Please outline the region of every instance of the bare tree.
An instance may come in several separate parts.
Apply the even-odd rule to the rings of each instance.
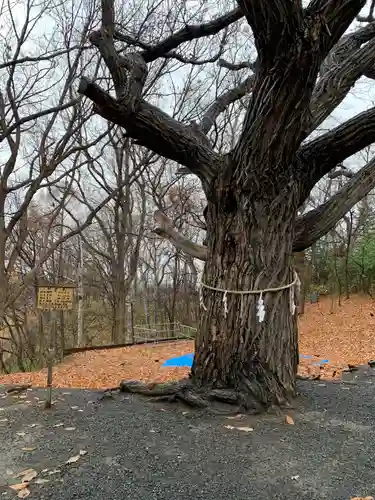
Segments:
[[[126,335],[127,328],[126,319],[126,303],[131,299],[130,295],[137,270],[140,248],[144,232],[146,212],[146,199],[142,171],[151,161],[153,155],[148,152],[137,152],[138,147],[132,147],[129,140],[123,137],[121,129],[117,128],[109,131],[109,138],[108,147],[101,152],[100,161],[90,161],[89,171],[97,186],[106,193],[110,195],[116,188],[116,193],[107,207],[95,216],[96,226],[90,231],[96,240],[90,239],[90,234],[86,232],[83,236],[85,243],[91,254],[98,255],[100,260],[101,273],[107,285],[108,297],[112,307],[112,343],[123,343],[130,340]],[[91,211],[92,207],[86,195],[84,187],[80,186],[81,196]],[[101,244],[97,243],[98,236]]]
[[[302,215],[298,211],[318,181],[347,159],[372,143],[375,124],[375,108],[371,108],[327,132],[312,134],[339,105],[362,76],[372,77],[375,60],[375,25],[372,17],[365,26],[343,35],[366,4],[365,0],[312,0],[305,9],[300,1],[238,0],[237,8],[211,20],[187,25],[153,45],[123,33],[116,23],[113,0],[102,0],[100,29],[90,34],[90,41],[103,57],[115,88],[115,97],[87,78],[80,79],[79,92],[94,102],[96,112],[104,118],[126,129],[127,134],[152,151],[178,163],[200,178],[207,200],[205,222],[207,233],[206,246],[191,244],[171,226],[164,228],[169,238],[179,248],[205,261],[203,298],[205,307],[202,311],[189,393],[191,398],[195,387],[209,389],[211,396],[237,402],[248,408],[279,404],[294,395],[298,358],[297,323],[291,303],[291,289],[287,287],[294,279],[291,263],[292,252],[304,250],[330,231],[349,209],[375,186],[375,161],[371,160],[345,183],[341,190],[320,206]],[[187,43],[197,44],[202,37],[214,36],[239,22],[247,22],[252,31],[257,56],[232,68],[252,72],[239,86],[218,97],[197,122],[188,124],[178,121],[142,97],[142,90],[147,80],[148,64],[157,59],[183,59],[188,63],[200,62],[186,58]],[[210,139],[210,132],[227,106],[246,95],[248,99],[238,139],[226,154],[217,153]],[[261,311],[256,312],[261,290],[281,288],[285,289],[263,293],[265,316],[263,322]],[[139,49],[120,51],[119,40]],[[185,395],[177,384],[176,388],[179,398]],[[198,405],[208,404],[202,398],[196,399]]]

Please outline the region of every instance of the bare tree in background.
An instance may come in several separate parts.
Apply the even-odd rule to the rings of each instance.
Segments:
[[[0,50],[2,58],[0,65],[0,152],[1,156],[0,191],[0,323],[24,332],[13,338],[17,353],[26,337],[29,341],[34,337],[27,331],[31,308],[35,307],[35,295],[30,302],[30,288],[40,283],[55,283],[63,278],[62,265],[54,266],[55,273],[46,274],[46,267],[53,259],[56,263],[63,252],[60,245],[89,226],[96,215],[116,193],[116,189],[97,200],[89,213],[82,205],[72,217],[65,214],[79,179],[78,173],[87,168],[88,160],[86,152],[105,141],[108,131],[97,131],[91,103],[74,91],[74,81],[88,68],[96,75],[102,74],[100,56],[87,45],[87,35],[93,27],[95,7],[89,3],[68,5],[46,0],[41,3],[31,1],[17,4],[17,19],[9,4],[1,5],[3,25],[0,32]],[[40,226],[36,232],[36,223]]]
[[[142,174],[145,166],[149,166],[153,155],[148,152],[136,152],[139,148],[131,146],[129,139],[125,138],[119,127],[109,131],[109,138],[108,147],[101,152],[100,159],[94,161],[90,161],[89,170],[91,176],[100,189],[109,194],[116,190],[112,200],[107,207],[95,216],[95,225],[82,236],[89,252],[99,257],[102,276],[107,285],[108,299],[111,304],[112,318],[112,343],[123,343],[131,340],[126,337],[127,326],[126,322],[127,312],[126,304],[131,298],[132,285],[136,277],[140,248],[144,231],[146,212],[146,199]],[[82,185],[80,189],[82,198],[91,211],[92,207]]]

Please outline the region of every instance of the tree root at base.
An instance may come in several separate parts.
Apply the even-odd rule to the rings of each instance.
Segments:
[[[122,381],[119,386],[120,392],[131,393],[151,397],[153,401],[172,402],[180,402],[190,407],[200,409],[206,410],[217,415],[233,415],[244,412],[254,414],[265,412],[267,408],[253,399],[247,394],[231,389],[218,389],[200,388],[194,385],[190,379],[185,379],[176,382],[153,384],[148,384],[137,381]],[[226,405],[225,409],[215,407],[219,404]],[[237,406],[228,412],[227,406]]]

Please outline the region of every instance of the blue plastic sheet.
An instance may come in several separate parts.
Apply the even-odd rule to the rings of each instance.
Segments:
[[[194,353],[189,353],[191,354],[185,354],[185,355],[169,359],[164,362],[162,366],[165,367],[187,367],[191,368],[193,363],[194,357]],[[316,365],[320,365],[325,364],[329,362],[328,359],[323,359],[313,364]],[[300,357],[303,358],[308,359],[312,359],[312,355],[308,355],[300,354]]]
[[[172,358],[168,360],[165,361],[162,366],[165,367],[192,367],[194,357],[194,353],[190,353],[192,354],[188,354],[178,357]]]

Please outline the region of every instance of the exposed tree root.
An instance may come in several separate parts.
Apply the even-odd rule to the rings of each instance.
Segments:
[[[9,387],[11,388],[6,389],[6,394],[16,393],[20,393],[25,391],[30,388],[32,384],[23,384],[25,385],[20,385]]]
[[[148,384],[137,381],[121,381],[119,388],[121,392],[139,394],[151,397],[153,401],[174,402],[180,402],[190,407],[206,410],[215,414],[224,415],[232,415],[245,412],[255,414],[260,413],[266,410],[266,406],[259,403],[251,397],[249,393],[228,389],[216,389],[199,388],[189,379],[184,379],[178,382],[154,384]],[[228,410],[228,406],[237,408]],[[220,408],[220,405],[225,405],[225,408]]]

